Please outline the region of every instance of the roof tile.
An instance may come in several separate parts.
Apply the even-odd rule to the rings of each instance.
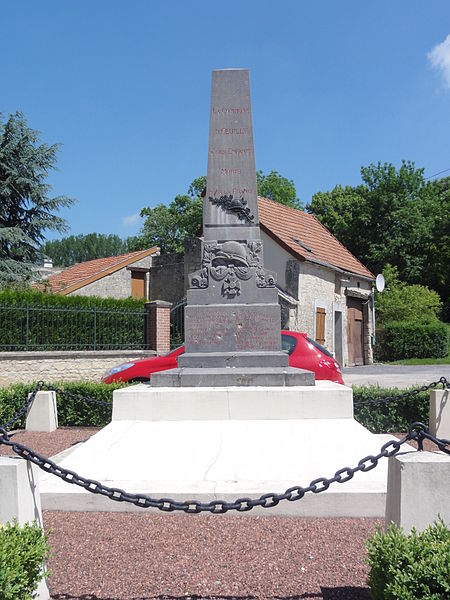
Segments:
[[[301,260],[325,262],[330,265],[349,272],[374,279],[373,274],[323,226],[317,218],[312,214],[286,206],[266,198],[258,197],[259,219],[263,229],[282,243],[286,250]]]

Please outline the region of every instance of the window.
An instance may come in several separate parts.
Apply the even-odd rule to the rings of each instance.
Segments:
[[[322,345],[326,344],[325,343],[325,325],[326,309],[321,307],[316,307],[316,311],[315,334],[315,341]]]

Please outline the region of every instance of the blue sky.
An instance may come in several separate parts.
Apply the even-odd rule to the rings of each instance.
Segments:
[[[360,181],[360,166],[379,161],[400,165],[402,159],[413,160],[429,176],[450,168],[450,4],[449,0],[309,1],[178,1],[22,1],[0,0],[1,37],[0,111],[4,116],[21,109],[32,128],[42,131],[42,141],[62,144],[58,160],[59,171],[50,175],[53,193],[76,197],[76,206],[62,212],[74,234],[91,232],[116,233],[123,237],[137,233],[141,207],[170,202],[176,194],[186,193],[192,179],[206,173],[211,71],[218,68],[241,67],[250,68],[256,166],[266,172],[274,169],[294,180],[300,200],[307,203],[315,192],[332,189],[337,183],[355,185]]]

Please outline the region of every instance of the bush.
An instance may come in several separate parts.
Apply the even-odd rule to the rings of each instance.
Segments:
[[[378,332],[377,341],[375,348],[376,358],[382,361],[392,361],[413,358],[444,358],[449,352],[449,340],[448,329],[445,323],[439,322],[400,321],[387,323],[382,330]]]
[[[433,322],[438,320],[438,315],[442,308],[442,303],[437,292],[425,286],[415,284],[409,285],[399,279],[397,267],[387,265],[383,271],[385,278],[387,288],[383,292],[375,294],[375,305],[378,324],[383,325],[392,321],[410,321]]]
[[[121,300],[109,298],[74,296],[64,296],[32,290],[7,289],[0,291],[0,349],[8,351],[36,350],[102,349],[144,347],[144,327],[145,321],[143,301],[130,298]]]
[[[417,389],[412,387],[408,390],[393,388],[380,388],[376,386],[354,386],[353,390],[354,406],[354,415],[356,420],[373,433],[406,432],[413,422],[418,421],[428,424],[429,418],[429,391],[424,391],[417,394],[387,403],[360,405],[360,403],[399,395]]]
[[[43,576],[43,565],[49,554],[48,537],[36,523],[19,526],[16,520],[0,527],[0,587],[2,600],[27,600],[32,599],[40,581]]]
[[[368,555],[368,562],[370,569],[368,582],[373,600],[448,600],[450,596],[450,530],[439,517],[435,523],[419,534],[414,528],[409,535],[405,535],[402,529],[392,522],[385,533],[378,525],[376,533],[367,541]]]
[[[81,396],[79,400],[57,393],[58,426],[104,426],[111,421],[111,407],[99,405],[82,400],[83,397],[112,403],[113,391],[125,387],[126,383],[110,384],[83,382],[51,382],[45,384],[42,389],[51,390],[57,388]],[[0,389],[0,425],[12,418],[26,401],[29,393],[35,388],[36,383],[24,384],[18,383]],[[14,424],[13,428],[24,428],[26,415],[20,421]]]

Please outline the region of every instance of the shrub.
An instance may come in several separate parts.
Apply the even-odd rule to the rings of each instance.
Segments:
[[[376,347],[375,347],[377,359],[385,361],[392,361],[411,358],[442,358],[448,355],[449,349],[449,340],[448,329],[445,323],[439,322],[400,321],[387,323],[378,338]]]
[[[380,293],[375,293],[375,301],[377,320],[380,325],[393,321],[410,321],[433,322],[437,321],[437,316],[440,312],[442,308],[442,303],[438,294],[434,291],[425,286],[415,284],[409,285],[399,279],[397,267],[387,265],[383,272],[386,281],[387,289]]]
[[[0,587],[2,600],[27,600],[32,599],[40,581],[43,576],[43,563],[49,555],[48,537],[36,523],[20,526],[15,519],[13,522],[0,527]]]
[[[103,426],[111,422],[111,408],[84,401],[83,397],[106,402],[112,402],[113,391],[128,385],[123,383],[106,385],[101,383],[85,382],[51,382],[45,384],[42,389],[52,390],[58,388],[76,395],[81,396],[79,400],[57,393],[58,426]],[[18,383],[0,389],[0,425],[12,418],[26,401],[29,393],[35,388],[36,383],[24,384]],[[14,424],[14,428],[25,427],[25,415],[20,421]]]
[[[385,533],[378,525],[376,533],[367,541],[368,555],[368,562],[370,569],[368,582],[373,600],[448,600],[450,596],[450,530],[439,517],[435,523],[419,534],[414,528],[409,535],[405,535],[402,529],[392,522]]]
[[[415,389],[404,390],[395,388],[380,388],[376,386],[354,386],[353,390],[354,406],[354,416],[357,421],[374,433],[406,432],[413,422],[418,421],[428,424],[429,418],[429,391],[420,392],[412,396],[405,396],[401,399],[386,403],[362,405],[360,403],[399,395]]]

